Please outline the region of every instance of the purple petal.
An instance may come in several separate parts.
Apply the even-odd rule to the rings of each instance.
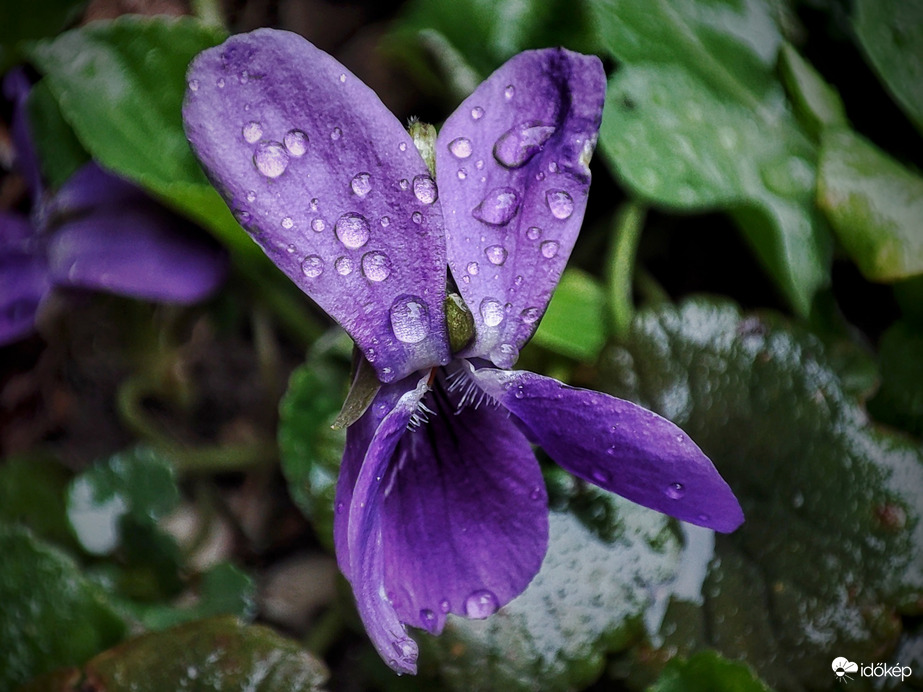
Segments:
[[[449,362],[444,310],[446,261],[441,211],[429,189],[427,168],[404,129],[373,92],[335,60],[295,34],[265,29],[237,36],[197,56],[189,71],[184,113],[187,136],[204,167],[238,219],[270,257],[297,284],[348,331],[384,382],[395,381],[419,369]]]
[[[44,189],[39,160],[34,146],[29,123],[27,104],[32,85],[23,68],[14,68],[4,77],[3,88],[5,97],[13,103],[13,113],[11,119],[11,128],[16,157],[16,165],[23,176],[33,201],[39,199]]]
[[[31,241],[33,234],[29,221],[20,215],[0,213],[0,345],[5,345],[26,336],[34,329],[35,315],[42,300],[50,289],[45,265],[40,253],[36,252]]]
[[[548,534],[547,496],[541,472],[529,442],[510,419],[508,412],[490,403],[458,409],[464,392],[448,392],[441,377],[422,402],[433,411],[428,421],[402,437],[384,479],[385,497],[381,512],[387,594],[402,621],[435,634],[441,631],[448,612],[474,618],[487,617],[521,593],[539,570],[547,548]]]
[[[671,422],[637,405],[597,392],[569,387],[553,379],[522,371],[509,372],[483,368],[471,375],[478,384],[518,418],[532,441],[539,445],[559,464],[571,473],[640,504],[688,522],[723,532],[733,531],[743,522],[743,513],[733,493],[709,460],[687,435]]]
[[[581,226],[590,182],[589,160],[595,145],[605,95],[605,77],[600,60],[561,49],[547,49],[521,53],[502,66],[457,108],[444,125],[437,140],[437,179],[444,210],[449,265],[461,294],[473,312],[478,337],[462,355],[487,357],[500,367],[509,367],[516,361],[520,347],[531,337],[558,281]]]
[[[223,250],[194,226],[170,213],[152,201],[142,203],[99,208],[84,216],[68,220],[50,236],[48,251],[49,272],[56,285],[95,289],[138,298],[167,302],[190,303],[206,298],[220,285],[226,275],[227,259]]]
[[[108,206],[125,203],[146,202],[150,199],[135,185],[100,168],[98,164],[91,161],[76,171],[59,190],[49,204],[46,214],[53,213],[68,215],[87,211],[95,207]]]

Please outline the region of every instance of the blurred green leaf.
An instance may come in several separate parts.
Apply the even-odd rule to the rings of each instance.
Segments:
[[[542,320],[533,338],[534,343],[557,353],[587,362],[594,362],[605,342],[607,335],[606,327],[605,292],[599,281],[581,270],[572,268],[565,271]]]
[[[759,0],[717,0],[700,4],[675,0],[593,0],[598,29],[606,48],[622,64],[610,80],[600,135],[600,149],[619,179],[642,199],[671,209],[697,211],[722,208],[730,212],[766,268],[795,309],[806,315],[815,292],[829,281],[830,236],[814,209],[816,149],[786,107],[783,90],[773,71],[781,37],[765,4]]]
[[[912,122],[923,133],[923,0],[856,0],[854,26],[859,43],[879,77]]]
[[[825,134],[822,145],[817,195],[818,202],[847,252],[867,278],[873,281],[891,281],[923,273],[923,178],[910,171],[854,132],[847,130],[835,130]]]
[[[640,312],[627,343],[604,356],[604,388],[654,409],[679,424],[713,460],[740,500],[747,520],[735,534],[717,537],[714,558],[701,593],[702,607],[673,600],[661,629],[663,655],[713,648],[729,658],[746,660],[770,684],[786,690],[829,687],[833,654],[861,661],[886,660],[902,629],[899,614],[919,614],[923,598],[923,449],[907,440],[871,426],[863,409],[844,389],[827,362],[822,344],[809,333],[770,316],[745,316],[731,303],[700,299]],[[638,650],[642,669],[659,660],[659,654]]]
[[[31,531],[0,522],[0,647],[3,663],[0,667],[0,689],[9,690],[37,675],[61,666],[80,664],[98,652],[120,641],[125,633],[125,625],[106,601],[100,589],[82,576],[78,567],[68,556],[35,538]]]
[[[290,692],[294,690],[313,692],[320,690],[328,675],[325,665],[295,643],[264,627],[243,624],[230,616],[198,621],[163,631],[140,636],[97,656],[83,667],[82,676],[71,673],[72,686],[60,687],[61,678],[68,679],[67,673],[40,679],[23,688],[22,692],[80,692],[80,676],[93,681],[94,690],[131,690],[135,692],[162,692],[166,690],[250,690],[254,692]]]
[[[923,437],[923,358],[923,330],[908,321],[897,321],[882,336],[879,343],[879,361],[881,372],[881,386],[876,396],[869,403],[869,410],[877,419],[909,431]]]
[[[53,459],[40,456],[17,456],[5,459],[0,466],[0,522],[28,527],[39,537],[66,548],[77,547],[65,511],[66,489],[70,479],[70,472]]]
[[[770,688],[760,681],[745,664],[735,661],[729,661],[713,651],[702,651],[685,660],[674,659],[667,664],[659,680],[650,688],[649,692],[771,692]]]
[[[824,81],[820,74],[788,43],[781,46],[779,68],[787,92],[799,121],[815,141],[819,140],[824,129],[832,127],[848,126],[843,104],[837,91]]]
[[[0,25],[0,74],[6,72],[10,67],[23,60],[22,45],[26,41],[56,34],[62,30],[70,20],[74,19],[86,0],[43,0],[39,2],[17,2],[13,0],[6,0],[3,4],[2,21]]]
[[[46,81],[41,80],[31,90],[27,104],[30,130],[42,167],[44,178],[52,188],[58,188],[81,166],[88,161],[89,157],[62,116],[57,103],[49,89]]]

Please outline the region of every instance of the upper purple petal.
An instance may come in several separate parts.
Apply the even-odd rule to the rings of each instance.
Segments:
[[[590,181],[589,160],[595,146],[605,96],[605,76],[600,59],[560,49],[545,49],[522,53],[509,60],[475,90],[446,121],[437,140],[436,170],[445,219],[449,266],[461,293],[475,317],[476,339],[461,355],[487,357],[500,367],[509,367],[516,361],[520,347],[531,337],[566,264],[582,222]]]
[[[13,111],[11,119],[11,128],[16,157],[16,165],[25,181],[33,200],[38,200],[44,189],[39,161],[34,145],[28,118],[27,102],[32,85],[24,70],[20,68],[14,68],[4,77],[3,88],[5,97],[13,103]]]
[[[733,493],[711,462],[682,430],[669,421],[637,405],[597,392],[569,387],[556,380],[523,371],[509,372],[483,368],[471,375],[480,386],[518,418],[532,441],[539,445],[560,465],[571,473],[640,504],[688,522],[723,532],[734,531],[743,521],[743,513]]]
[[[46,217],[53,213],[64,215],[72,215],[87,211],[95,207],[112,206],[123,203],[145,202],[149,199],[142,190],[130,182],[103,169],[95,162],[91,161],[81,167],[65,182],[48,203],[48,208],[45,213]]]
[[[269,256],[297,284],[348,331],[384,382],[395,381],[419,369],[448,362],[449,353],[444,314],[446,260],[442,216],[427,169],[406,131],[372,91],[335,60],[294,33],[263,29],[234,37],[196,57],[190,68],[184,111],[186,133],[203,166],[239,220]]]
[[[16,214],[0,213],[0,345],[5,345],[26,336],[33,330],[37,311],[42,300],[50,289],[44,259],[36,245],[32,228],[27,218]]]

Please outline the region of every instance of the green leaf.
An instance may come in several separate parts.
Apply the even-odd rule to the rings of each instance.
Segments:
[[[599,281],[583,271],[571,268],[565,271],[533,339],[534,343],[557,353],[587,362],[594,362],[606,340],[605,292]]]
[[[872,66],[896,101],[919,130],[923,133],[923,0],[856,0],[854,26],[859,43]]]
[[[26,3],[7,0],[3,5],[3,19],[0,23],[0,74],[4,73],[15,64],[23,60],[22,43],[29,40],[54,35],[63,29],[70,20],[75,18],[81,6],[85,4],[85,0],[43,0],[39,2]]]
[[[820,74],[789,44],[785,42],[781,49],[779,67],[782,79],[797,116],[805,129],[816,142],[825,128],[848,126],[843,104],[837,91],[823,80]]]
[[[823,139],[817,195],[818,202],[847,252],[867,278],[873,281],[892,281],[923,273],[923,232],[920,221],[923,217],[923,178],[910,171],[854,132],[847,130],[827,132]]]
[[[869,410],[878,420],[903,428],[923,438],[923,360],[919,357],[923,350],[923,330],[908,321],[897,321],[882,335],[879,345],[879,361],[881,372],[881,386],[875,398],[869,402]]]
[[[675,578],[680,560],[681,542],[667,517],[580,482],[555,467],[548,478],[553,510],[550,516],[550,545],[541,569],[525,592],[486,621],[450,617],[443,633],[437,638],[420,635],[421,667],[436,663],[445,686],[454,690],[540,690],[548,691],[581,689],[599,677],[604,668],[607,653],[623,649],[643,634],[642,615],[654,602],[654,592],[668,586]]]
[[[88,161],[89,157],[62,116],[59,108],[45,80],[41,80],[30,91],[27,104],[30,129],[45,179],[52,188],[58,188],[84,164]]]
[[[218,238],[243,257],[261,257],[261,253],[240,228],[223,201],[207,181],[185,138],[181,116],[181,106],[186,87],[185,73],[190,60],[201,51],[219,43],[225,38],[224,31],[189,18],[143,17],[127,15],[113,21],[93,23],[65,33],[52,40],[38,41],[30,51],[30,57],[44,74],[63,114],[88,152],[104,166],[142,186],[215,233]]]
[[[703,651],[685,660],[674,659],[668,663],[657,683],[650,688],[649,692],[771,692],[770,688],[760,681],[746,665],[735,661],[729,661],[713,651]]]
[[[78,567],[68,556],[35,538],[28,530],[0,523],[0,649],[3,653],[3,663],[0,667],[0,689],[12,689],[35,676],[58,667],[82,663],[99,651],[116,643],[125,635],[125,625],[105,600],[100,589],[82,576]]]
[[[638,650],[639,667],[646,668],[669,652],[689,653],[711,647],[727,657],[748,662],[768,684],[784,689],[828,688],[831,680],[830,659],[835,654],[859,661],[884,661],[900,635],[900,614],[919,614],[923,600],[923,450],[906,439],[871,426],[863,409],[844,389],[826,359],[823,346],[812,334],[770,316],[745,316],[732,304],[699,299],[639,313],[627,343],[604,356],[604,386],[611,393],[638,401],[678,423],[712,459],[740,500],[747,520],[735,534],[717,537],[714,558],[701,592],[702,607],[674,600],[659,631],[664,639],[660,655]]]
[[[28,527],[39,537],[66,548],[77,547],[65,512],[66,489],[71,475],[63,466],[52,459],[38,456],[18,456],[4,459],[0,467],[0,522]]]
[[[278,635],[266,627],[246,625],[229,616],[193,622],[164,631],[140,636],[95,657],[82,670],[83,677],[93,681],[94,689],[109,690],[132,690],[136,692],[157,692],[186,689],[205,690],[251,690],[255,692],[290,692],[294,690],[313,692],[320,690],[328,675],[324,665],[296,643]],[[52,687],[52,678],[45,678],[24,688],[21,692],[79,691],[82,687]]]
[[[786,107],[783,90],[772,70],[781,38],[766,7],[759,0],[682,3],[677,0],[594,0],[591,4],[596,13],[600,34],[612,55],[622,63],[609,84],[600,137],[601,151],[617,176],[635,194],[648,202],[680,211],[724,209],[730,212],[768,271],[795,309],[806,316],[814,293],[829,281],[830,236],[814,210],[814,197],[816,149]]]

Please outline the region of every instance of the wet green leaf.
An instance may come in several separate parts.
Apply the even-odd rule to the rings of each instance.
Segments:
[[[829,234],[814,210],[816,148],[787,108],[783,91],[773,69],[781,38],[767,7],[759,0],[720,0],[703,4],[675,0],[595,0],[591,2],[605,47],[621,64],[609,83],[599,148],[617,176],[631,191],[648,202],[678,210],[726,209],[732,215],[768,271],[795,309],[806,315],[814,293],[828,281],[830,246]]]
[[[923,133],[923,0],[857,0],[855,7],[855,29],[859,42],[869,61],[897,102],[919,130]]]
[[[599,281],[581,270],[572,268],[565,271],[539,326],[533,338],[534,343],[557,353],[588,362],[594,362],[606,340],[605,292]]]
[[[700,648],[714,648],[728,658],[745,660],[770,684],[779,689],[825,688],[831,683],[830,659],[835,654],[862,661],[886,660],[901,631],[899,615],[919,613],[923,600],[923,457],[920,446],[869,425],[865,411],[845,390],[827,361],[822,344],[808,332],[769,316],[745,316],[731,303],[700,300],[640,312],[626,344],[604,355],[606,388],[615,395],[633,399],[665,415],[686,430],[715,463],[741,501],[747,521],[734,535],[717,537],[714,557],[701,593],[702,608],[673,601],[661,630],[664,652],[690,653]],[[644,668],[659,657],[646,652]]]
[[[245,625],[230,616],[197,621],[161,632],[143,635],[96,656],[83,669],[82,674],[93,683],[95,690],[131,690],[135,692],[162,692],[166,690],[251,690],[255,692],[290,692],[294,690],[309,692],[321,690],[328,674],[324,665],[295,642],[284,638],[263,626]],[[51,677],[31,683],[22,692],[78,692],[82,687],[53,687]]]
[[[650,688],[649,692],[771,692],[769,688],[756,677],[746,665],[735,661],[729,661],[713,651],[704,651],[694,655],[687,660],[673,660],[668,663],[658,681]]]
[[[0,522],[0,647],[3,663],[0,667],[0,689],[12,689],[37,675],[58,667],[82,663],[95,654],[121,640],[125,632],[125,625],[106,601],[100,589],[82,576],[78,567],[67,555],[35,538],[31,531]]]
[[[907,169],[856,133],[848,130],[835,130],[824,135],[822,145],[817,195],[819,204],[844,247],[866,277],[874,281],[892,281],[923,273],[923,229],[919,220],[923,217],[923,178]]]
[[[88,161],[89,157],[62,116],[59,108],[45,81],[41,80],[31,90],[27,105],[30,128],[45,179],[52,188],[58,188],[82,165]]]
[[[20,456],[5,459],[0,466],[0,522],[28,527],[38,536],[62,547],[76,547],[65,511],[66,488],[71,475],[63,466],[52,459],[40,456]]]
[[[824,129],[832,127],[848,126],[842,101],[837,91],[824,81],[820,74],[787,42],[781,47],[779,67],[784,84],[797,116],[808,133],[817,141]]]
[[[881,386],[875,398],[869,402],[870,412],[879,420],[902,428],[923,437],[923,358],[923,330],[908,321],[898,321],[888,329],[880,339],[879,350],[879,361],[881,372]]]

